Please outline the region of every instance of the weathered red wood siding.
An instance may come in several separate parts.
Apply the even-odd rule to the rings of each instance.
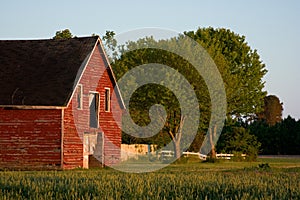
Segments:
[[[61,110],[35,109],[36,110],[29,109],[21,110],[6,110],[0,107],[0,167],[15,168],[34,168],[57,167],[61,167],[61,130],[62,114]]]
[[[83,167],[83,148],[82,133],[80,138],[80,133],[76,128],[73,115],[75,114],[75,116],[77,112],[73,113],[72,104],[72,102],[64,112],[64,123],[63,128],[64,126],[63,137],[63,168],[65,169],[69,169],[79,167]],[[83,116],[78,117],[82,119]],[[76,109],[76,105],[75,108],[73,109]]]
[[[103,55],[100,48],[96,47],[79,82],[83,87],[83,109],[77,109],[77,89],[73,96],[68,108],[64,110],[63,157],[64,168],[83,167],[83,137],[84,133],[97,133],[101,132],[104,133],[104,150],[103,154],[104,158],[104,165],[110,165],[120,161],[121,131],[117,123],[120,123],[122,111],[118,101],[114,93],[114,88],[113,79],[110,71],[104,67]],[[99,128],[90,128],[89,123],[89,92],[99,92],[100,98]],[[111,102],[111,112],[105,112],[105,88],[110,88],[112,97]],[[112,112],[113,108],[116,115],[116,117],[113,116]]]

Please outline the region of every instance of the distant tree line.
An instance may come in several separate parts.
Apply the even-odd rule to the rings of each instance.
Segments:
[[[278,97],[274,95],[270,95],[265,97],[264,102],[264,108],[263,112],[259,113],[256,120],[255,120],[247,127],[252,135],[256,136],[258,141],[261,143],[260,154],[287,155],[291,155],[300,154],[300,120],[296,120],[290,116],[282,120],[283,103],[281,103]]]
[[[277,123],[273,125],[268,124],[266,120],[260,120],[256,121],[249,126],[250,133],[258,138],[257,139],[261,144],[260,150],[259,154],[276,155],[300,155],[300,120],[296,120],[290,116]]]
[[[276,95],[269,95],[264,98],[264,104],[263,111],[257,114],[255,118],[250,121],[226,121],[222,134],[218,142],[217,149],[218,152],[234,153],[235,152],[250,152],[252,155],[256,153],[268,155],[300,155],[300,120],[296,120],[290,116],[284,119],[282,119],[283,104]]]

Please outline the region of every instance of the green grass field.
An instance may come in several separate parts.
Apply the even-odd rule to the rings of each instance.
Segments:
[[[256,162],[238,162],[226,161],[218,163],[203,163],[187,160],[186,164],[173,164],[158,171],[148,173],[132,174],[120,172],[109,168],[100,169],[61,171],[4,171],[0,172],[0,199],[300,199],[300,159],[272,159],[267,158],[260,159]]]

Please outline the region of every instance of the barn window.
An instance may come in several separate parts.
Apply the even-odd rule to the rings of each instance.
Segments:
[[[89,106],[90,114],[89,123],[91,128],[98,128],[99,126],[99,106],[100,102],[99,93],[95,92],[91,92],[89,95]]]
[[[77,87],[77,107],[78,109],[82,109],[83,103],[82,97],[83,95],[83,87],[80,83]]]
[[[105,88],[105,111],[108,112],[110,111],[110,88]]]

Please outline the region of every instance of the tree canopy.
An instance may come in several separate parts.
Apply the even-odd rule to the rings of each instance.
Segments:
[[[197,94],[197,92],[193,86],[199,85],[196,81],[201,81],[200,77],[188,62],[177,55],[171,52],[166,51],[159,47],[166,45],[171,48],[176,47],[177,40],[173,39],[166,41],[156,41],[152,38],[139,39],[137,42],[129,42],[126,47],[128,51],[125,53],[121,54],[120,58],[113,63],[113,67],[116,73],[117,78],[121,78],[127,72],[139,66],[147,66],[144,70],[139,72],[132,82],[140,82],[151,77],[152,80],[159,80],[154,84],[150,84],[144,85],[137,90],[130,99],[130,103],[129,107],[131,116],[138,125],[142,126],[146,126],[152,121],[148,112],[152,106],[158,104],[163,105],[166,112],[166,120],[162,132],[158,134],[158,137],[163,135],[164,138],[168,135],[170,139],[164,139],[166,143],[161,145],[165,145],[172,139],[173,142],[177,142],[175,150],[178,150],[180,145],[184,143],[181,137],[182,133],[186,133],[192,130],[192,126],[188,129],[188,119],[191,114],[196,111],[199,106],[197,97],[190,93],[187,92],[191,90]],[[163,121],[164,117],[161,113],[157,112],[154,114]],[[196,133],[198,129],[198,122],[193,125]],[[190,112],[185,112],[182,106],[184,104]],[[122,95],[126,97],[126,90],[123,90]],[[151,44],[157,47],[156,49],[150,48]],[[127,84],[126,87],[134,87],[133,85]],[[179,151],[175,154],[179,157],[180,155]],[[184,138],[188,138],[189,134],[186,134]],[[195,118],[199,118],[199,114],[197,114]],[[152,63],[159,63],[159,65],[155,65]],[[204,83],[201,87],[205,86]],[[185,81],[186,78],[188,82]]]
[[[218,152],[227,153],[232,153],[238,157],[239,158],[241,154],[246,154],[247,156],[246,155],[247,160],[254,160],[256,159],[260,149],[261,145],[261,144],[257,139],[257,137],[250,132],[249,128],[245,127],[244,124],[237,121],[228,119],[226,122],[219,140],[218,139],[217,148]]]
[[[245,36],[241,36],[228,29],[220,28],[222,29],[216,29],[209,27],[211,28],[200,28],[196,31],[185,32],[185,34],[194,39],[206,49],[212,58],[213,58],[221,73],[225,84],[226,90],[228,110],[228,116],[245,117],[250,117],[263,110],[264,98],[267,93],[263,90],[264,84],[263,78],[267,71],[256,50],[254,50],[247,44]]]
[[[73,38],[73,36],[70,30],[69,29],[65,29],[63,30],[57,31],[54,37],[52,38],[55,39],[66,39]]]
[[[250,118],[257,113],[261,112],[264,102],[264,98],[267,93],[263,91],[264,83],[262,79],[267,72],[256,50],[252,50],[246,41],[244,36],[241,36],[227,29],[200,28],[196,31],[191,31],[183,33],[200,44],[210,55],[217,67],[223,79],[226,93],[228,107],[226,113],[228,118],[240,119],[243,117]],[[197,97],[201,115],[199,116],[198,137],[202,138],[208,127],[212,110],[211,99],[211,94],[203,78],[187,60],[171,52],[168,52],[158,48],[149,48],[149,46],[167,46],[171,48],[176,48],[176,43],[183,35],[167,40],[161,40],[157,41],[152,38],[144,38],[134,42],[130,41],[122,49],[127,51],[121,52],[120,56],[112,64],[118,80],[127,72],[137,66],[152,63],[157,63],[171,67],[179,73],[182,74],[192,87]],[[167,119],[164,127],[157,137],[163,136],[173,140],[183,122],[181,116],[181,112],[178,101],[168,88],[162,87],[157,84],[145,85],[137,90],[131,98],[129,107],[132,117],[137,124],[144,126],[151,122],[148,111],[153,104],[162,104],[165,108],[167,112]],[[192,47],[186,46],[186,51],[201,56],[202,52],[192,52]],[[180,87],[181,83],[174,80],[169,80],[167,75],[165,79],[172,82],[176,87]],[[155,138],[151,137],[152,142],[156,142]],[[193,144],[199,148],[200,144],[197,145]],[[214,91],[217,95],[217,90]]]
[[[264,98],[264,104],[263,111],[257,115],[260,120],[265,120],[267,124],[271,125],[272,126],[282,121],[282,119],[283,103],[281,103],[278,97],[274,95],[269,95]]]

